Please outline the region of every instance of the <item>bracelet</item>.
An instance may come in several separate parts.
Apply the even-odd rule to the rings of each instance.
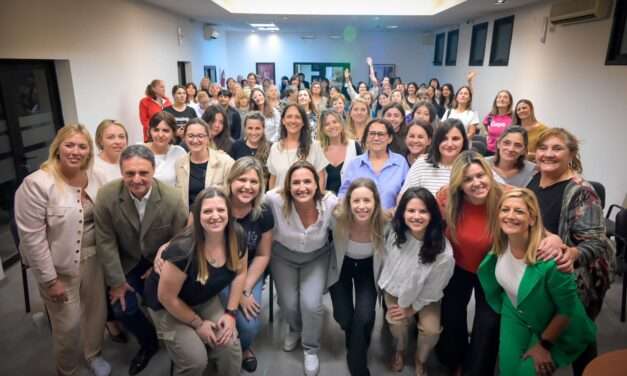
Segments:
[[[58,278],[54,278],[54,279],[45,283],[46,288],[49,288],[53,286],[58,280]]]
[[[252,291],[248,289],[244,289],[242,293],[244,297],[250,297],[252,295]]]
[[[540,342],[539,342],[542,347],[548,351],[550,351],[553,346],[553,343],[548,340],[544,339],[541,339]]]
[[[193,329],[197,329],[202,326],[203,321],[197,316],[195,316],[189,323],[189,327],[190,325]]]

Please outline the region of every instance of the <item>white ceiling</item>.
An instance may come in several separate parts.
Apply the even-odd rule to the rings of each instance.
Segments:
[[[142,0],[145,2],[197,21],[216,25],[217,30],[226,31],[248,31],[252,29],[249,23],[274,23],[280,28],[281,32],[290,32],[313,33],[319,32],[330,33],[342,33],[348,25],[360,31],[382,31],[389,30],[385,26],[394,25],[399,27],[395,30],[407,31],[426,32],[475,19],[492,13],[520,7],[528,4],[540,2],[542,0],[507,0],[505,4],[497,5],[495,0],[468,0],[433,16],[352,16],[318,15],[252,14],[234,14],[230,13],[210,0]]]

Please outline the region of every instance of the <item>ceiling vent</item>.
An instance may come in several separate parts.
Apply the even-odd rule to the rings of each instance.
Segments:
[[[553,24],[571,24],[598,20],[609,16],[611,10],[612,0],[559,0],[552,5],[550,13],[550,22]]]

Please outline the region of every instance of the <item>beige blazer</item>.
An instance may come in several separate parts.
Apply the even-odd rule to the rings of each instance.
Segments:
[[[20,241],[20,251],[25,263],[30,266],[37,281],[41,284],[57,279],[57,274],[71,275],[75,276],[79,274],[83,221],[83,210],[81,202],[81,189],[67,185],[61,181],[55,179],[53,175],[43,170],[38,170],[25,178],[15,194],[15,215]],[[88,184],[85,190],[88,197],[95,203],[97,190],[105,183],[105,177],[100,171],[90,170],[88,174]]]
[[[211,186],[215,186],[219,188],[225,188],[227,177],[234,162],[232,158],[222,150],[209,149],[209,156],[207,169],[205,179],[205,187]],[[188,154],[177,160],[175,165],[176,177],[176,182],[175,187],[179,190],[186,208],[188,207],[189,195],[190,161],[190,155]]]
[[[96,250],[99,261],[102,263],[107,284],[113,287],[119,286],[126,281],[125,274],[142,261],[152,263],[159,247],[167,242],[185,226],[187,218],[187,205],[182,205],[179,193],[173,187],[154,179],[143,220],[140,222],[138,213],[130,193],[119,178],[102,187],[98,194],[94,210],[94,214],[96,229]]]

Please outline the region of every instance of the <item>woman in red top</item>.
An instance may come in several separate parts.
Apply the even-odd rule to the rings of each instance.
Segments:
[[[139,113],[140,119],[143,129],[144,142],[147,142],[149,137],[149,121],[154,114],[163,111],[163,109],[172,105],[170,101],[165,94],[165,85],[164,81],[155,78],[146,88],[145,93],[145,97],[140,100],[139,107]]]
[[[450,185],[438,192],[437,197],[445,216],[447,224],[446,235],[453,247],[455,266],[454,274],[445,290],[442,302],[441,321],[443,328],[436,351],[441,362],[458,374],[471,375],[493,375],[498,349],[499,317],[488,305],[476,273],[479,264],[492,247],[492,235],[489,227],[497,214],[496,209],[502,190],[495,180],[488,164],[477,152],[465,151],[460,154],[452,166]],[[467,305],[474,289],[475,300],[475,315],[470,342],[468,340],[467,315]]]

